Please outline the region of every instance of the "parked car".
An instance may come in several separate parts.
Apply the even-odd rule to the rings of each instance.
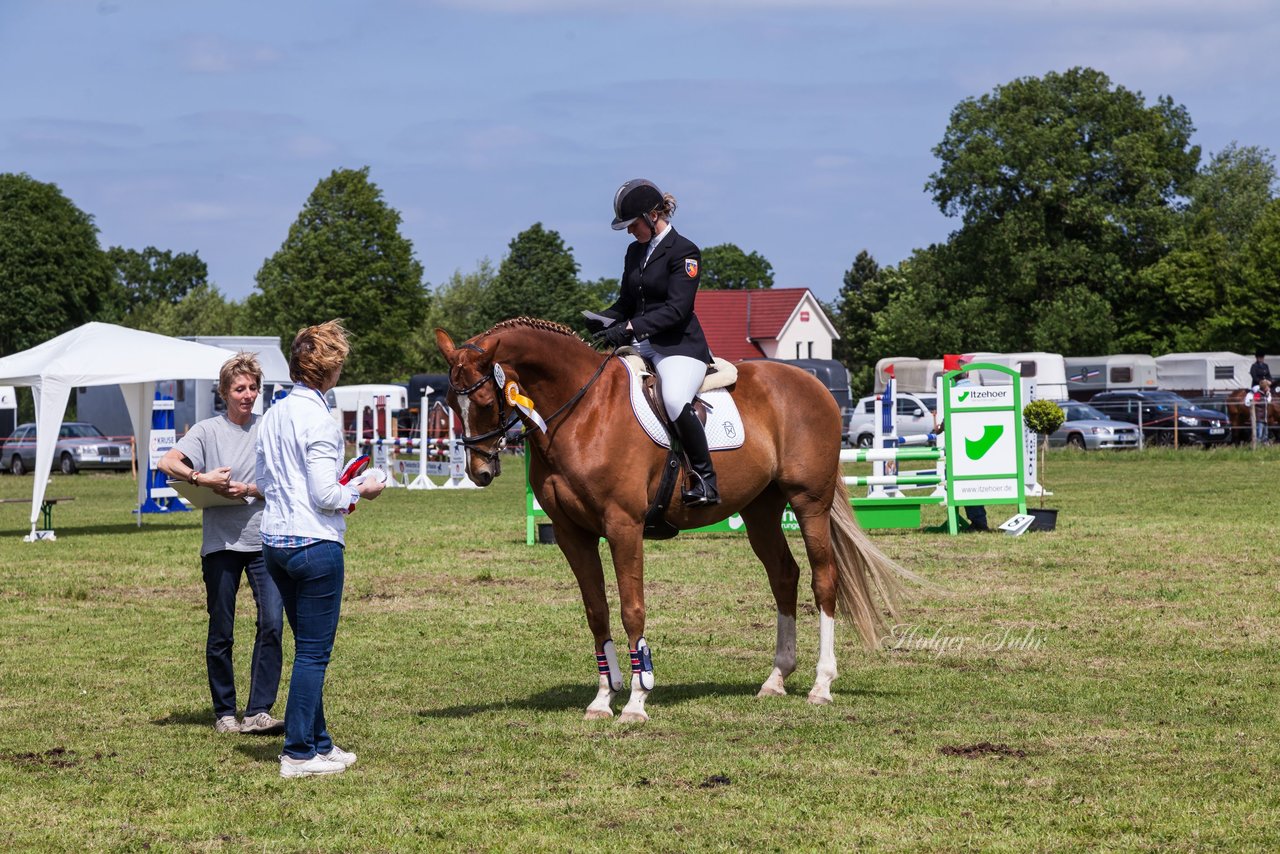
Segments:
[[[898,436],[935,433],[937,398],[936,393],[917,393],[899,392],[895,395],[896,411],[895,417]],[[879,395],[862,397],[855,406],[846,431],[846,444],[860,448],[870,448],[875,434],[875,402]]]
[[[65,474],[73,474],[82,469],[110,469],[129,471],[132,465],[131,442],[107,438],[92,424],[85,422],[68,422],[61,425],[53,457],[53,465]],[[21,475],[35,468],[37,447],[35,423],[25,423],[18,426],[10,437],[0,447],[0,459],[10,472]]]
[[[1179,395],[1166,391],[1102,391],[1090,398],[1090,404],[1115,419],[1141,425],[1145,442],[1173,444],[1175,429],[1179,443],[1191,443],[1206,446],[1220,444],[1229,440],[1229,418],[1225,413],[1197,406]]]
[[[1085,450],[1138,448],[1138,427],[1128,422],[1116,420],[1089,404],[1068,401],[1060,404],[1067,418],[1060,428],[1048,436],[1049,446],[1067,446]]]

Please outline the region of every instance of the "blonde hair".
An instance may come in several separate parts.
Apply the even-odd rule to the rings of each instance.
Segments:
[[[674,196],[669,193],[664,193],[662,197],[662,203],[656,210],[660,217],[668,221],[674,216],[677,206],[677,202]]]
[[[342,366],[350,350],[347,333],[338,318],[325,323],[300,329],[292,343],[289,364],[290,376],[293,381],[317,389],[321,388],[330,375]]]
[[[260,390],[262,386],[262,370],[255,353],[241,351],[223,364],[220,370],[218,388],[218,394],[225,402],[231,386],[236,376],[243,375],[252,377]]]

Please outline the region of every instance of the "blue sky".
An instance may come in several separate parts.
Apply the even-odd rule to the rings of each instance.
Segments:
[[[102,244],[198,251],[224,294],[243,299],[264,259],[277,250],[315,183],[336,168],[369,166],[434,286],[488,258],[498,263],[514,236],[537,221],[562,234],[587,278],[619,275],[626,237],[608,229],[612,193],[625,178],[646,176],[679,199],[676,228],[704,247],[729,241],[772,262],[777,286],[806,286],[830,300],[858,251],[866,248],[883,265],[898,263],[915,248],[944,240],[957,223],[941,215],[924,190],[952,107],[1010,80],[1087,64],[1152,101],[1165,94],[1189,109],[1205,156],[1235,141],[1280,152],[1280,11],[1272,0],[1018,0],[650,0],[371,0],[359,1],[0,0],[0,169],[52,182],[96,220]]]

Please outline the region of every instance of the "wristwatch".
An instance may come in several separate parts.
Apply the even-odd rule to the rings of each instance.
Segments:
[[[199,470],[192,469],[188,479],[192,485],[198,485],[197,481],[198,477],[201,473]]]

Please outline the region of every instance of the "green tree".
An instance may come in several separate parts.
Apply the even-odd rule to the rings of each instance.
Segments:
[[[196,253],[178,253],[149,246],[140,251],[117,246],[107,250],[107,256],[114,269],[116,287],[112,298],[114,310],[120,322],[130,326],[138,326],[129,319],[147,308],[157,304],[175,305],[195,288],[209,285],[207,265]]]
[[[8,355],[34,346],[103,315],[103,296],[110,293],[112,282],[111,266],[100,246],[92,217],[79,209],[53,184],[38,181],[25,174],[0,173],[0,296],[0,355]]]
[[[1198,174],[1192,188],[1189,211],[1194,221],[1204,220],[1201,226],[1222,233],[1231,251],[1237,251],[1244,246],[1254,225],[1275,196],[1277,177],[1274,157],[1267,149],[1255,146],[1240,147],[1233,142],[1223,150],[1213,155]]]
[[[874,364],[880,356],[871,352],[869,346],[871,333],[874,328],[877,314],[887,306],[890,295],[885,281],[880,280],[880,267],[868,250],[862,250],[857,255],[851,268],[845,272],[842,285],[833,308],[832,317],[840,338],[833,343],[833,356],[845,364],[857,388],[870,388],[874,381]]]
[[[126,324],[135,328],[175,337],[250,334],[243,304],[228,300],[216,286],[203,283],[190,288],[178,301],[157,300],[141,306],[126,319]]]
[[[264,263],[257,276],[257,289],[248,299],[249,314],[257,328],[280,335],[286,352],[298,328],[340,317],[350,333],[352,349],[343,372],[343,383],[382,382],[409,375],[415,368],[410,339],[428,309],[428,300],[420,263],[414,258],[412,244],[399,233],[400,214],[384,202],[380,189],[369,180],[369,168],[336,170],[316,185],[280,249]]]
[[[432,291],[430,305],[424,320],[414,332],[412,338],[412,350],[415,367],[413,373],[443,372],[447,365],[435,341],[434,328],[444,328],[458,343],[489,328],[478,313],[478,308],[497,276],[490,259],[484,258],[474,272],[464,274],[459,270],[454,272],[449,280]]]
[[[561,323],[581,331],[585,329],[580,313],[586,306],[586,291],[577,278],[578,264],[558,233],[547,229],[539,221],[510,241],[508,254],[502,261],[492,285],[483,290],[474,318],[482,324],[481,331],[502,320],[520,316],[536,317]]]
[[[701,270],[700,287],[711,289],[750,289],[771,288],[774,283],[772,266],[765,258],[754,251],[748,254],[734,244],[727,243],[706,248],[701,251]]]
[[[1018,79],[980,97],[965,99],[954,109],[942,142],[933,150],[942,164],[926,185],[941,210],[963,222],[949,242],[947,277],[952,288],[970,298],[983,297],[995,313],[988,321],[1004,349],[1028,349],[1037,341],[1055,341],[1066,355],[1109,345],[1087,323],[1102,303],[1110,307],[1117,335],[1123,336],[1148,327],[1150,306],[1141,302],[1132,286],[1137,272],[1163,258],[1180,228],[1180,207],[1195,178],[1200,149],[1189,142],[1193,128],[1187,111],[1164,96],[1148,107],[1141,94],[1115,85],[1098,70],[1078,68],[1037,78]]]
[[[1218,334],[1218,340],[1229,340],[1233,342],[1232,350],[1247,353],[1259,347],[1273,353],[1280,351],[1280,321],[1276,306],[1280,303],[1280,198],[1268,204],[1253,226],[1242,254],[1240,286],[1234,300],[1238,305],[1233,313],[1234,327],[1228,334]]]

